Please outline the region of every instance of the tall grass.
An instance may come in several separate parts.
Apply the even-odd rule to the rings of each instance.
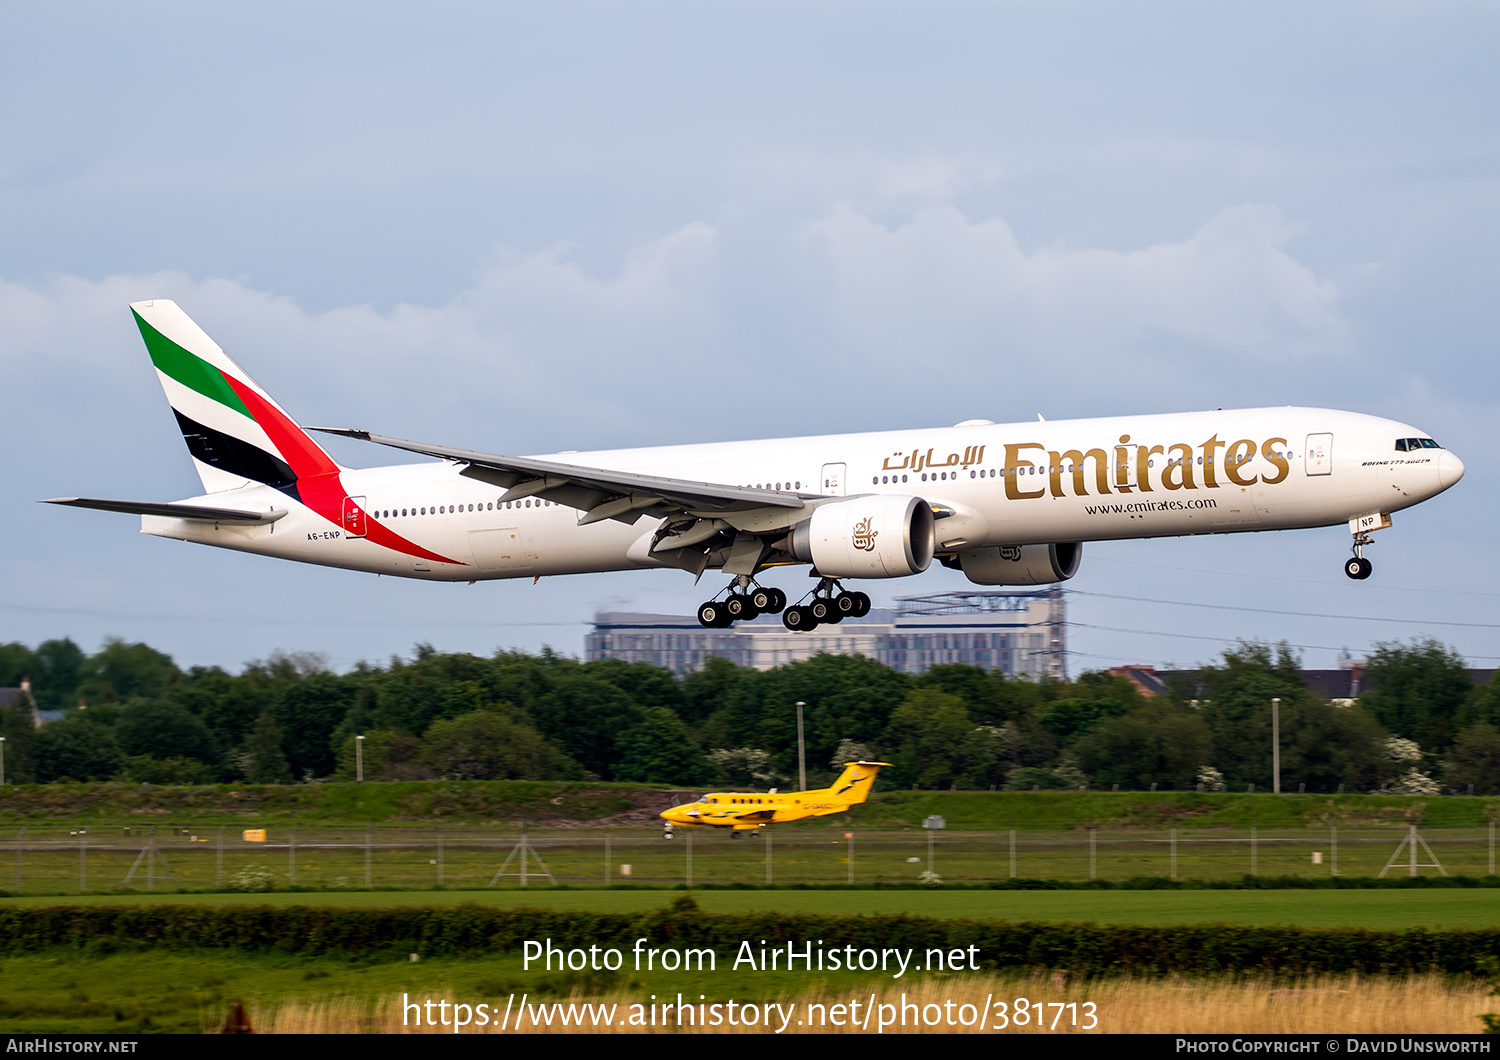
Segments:
[[[1121,979],[1069,985],[1063,973],[1019,977],[977,976],[875,990],[875,1005],[915,1005],[919,1011],[954,1001],[953,1011],[966,1004],[982,1008],[988,997],[1006,1001],[1013,1011],[1016,998],[1043,1005],[1048,1026],[1043,1030],[1035,1022],[1005,1029],[1010,1033],[1421,1034],[1479,1033],[1481,1014],[1498,1008],[1485,982],[1440,977],[1324,977],[1289,983],[1281,980]],[[372,1000],[348,997],[302,1002],[292,999],[247,1005],[252,1024],[259,1033],[453,1033],[453,1028],[404,1025],[401,995]],[[569,1002],[618,1005],[615,1026],[524,1026],[528,1033],[768,1033],[765,1026],[678,1027],[658,1014],[657,1026],[622,1026],[631,1005],[649,1000],[639,994],[616,993],[598,997],[573,996]],[[877,1027],[797,1025],[812,1005],[868,1004],[871,995],[816,989],[779,999],[781,1004],[798,1006],[785,1033],[870,1033]],[[978,1027],[914,1025],[886,1027],[885,1033],[976,1032]],[[1083,1002],[1095,1003],[1098,1027],[1084,1032]],[[450,991],[434,991],[426,997],[478,1004],[479,998],[455,998]],[[217,1030],[220,1017],[205,1013],[204,1031]],[[1069,1009],[1056,1009],[1055,1003],[1077,1002],[1077,1027]],[[466,1028],[463,1033],[496,1033],[497,1027]],[[544,998],[549,1009],[558,1001]]]

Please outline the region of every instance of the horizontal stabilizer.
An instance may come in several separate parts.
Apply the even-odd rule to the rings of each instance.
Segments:
[[[262,525],[275,522],[288,514],[287,510],[280,509],[258,512],[180,503],[160,503],[74,497],[46,499],[43,503],[55,504],[131,514],[160,516],[200,521],[236,523],[246,525]]]

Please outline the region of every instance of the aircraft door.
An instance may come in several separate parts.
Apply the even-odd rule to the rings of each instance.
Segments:
[[[1329,433],[1309,434],[1306,440],[1305,468],[1307,476],[1331,475],[1333,434]]]
[[[821,475],[821,494],[835,496],[843,496],[845,491],[845,483],[846,463],[831,463],[823,465]]]
[[[367,536],[366,514],[363,507],[366,497],[346,497],[343,502],[342,513],[342,526],[347,538],[363,538]]]

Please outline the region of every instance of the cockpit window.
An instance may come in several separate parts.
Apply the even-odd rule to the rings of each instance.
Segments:
[[[1396,451],[1400,452],[1417,451],[1421,449],[1442,449],[1441,445],[1431,438],[1407,438],[1396,440],[1395,447]]]

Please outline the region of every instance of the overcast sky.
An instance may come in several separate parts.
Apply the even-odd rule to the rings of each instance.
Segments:
[[[323,651],[338,669],[432,645],[484,653],[507,646],[577,653],[595,609],[686,612],[706,594],[679,571],[448,586],[319,569],[140,536],[133,518],[37,505],[57,494],[175,500],[200,488],[125,303],[173,297],[297,418],[506,453],[1001,421],[1264,405],[1318,405],[1390,416],[1423,427],[1467,461],[1467,478],[1377,535],[1369,582],[1344,579],[1345,528],[1088,546],[1071,601],[1071,672],[1125,662],[1208,662],[1234,637],[1289,639],[1315,667],[1384,640],[1434,635],[1480,666],[1500,666],[1500,583],[1494,533],[1500,275],[1500,9],[1485,3],[798,3],[749,4],[36,4],[10,8],[0,48],[0,433],[9,459],[0,498],[0,641],[142,639],[187,664],[239,665],[279,649]],[[961,575],[936,568],[920,578],[866,586],[876,599],[963,588]],[[391,454],[349,442],[333,448],[347,464],[389,463]],[[788,571],[770,580],[800,594],[805,579]],[[1213,603],[1225,611],[1109,597]]]

